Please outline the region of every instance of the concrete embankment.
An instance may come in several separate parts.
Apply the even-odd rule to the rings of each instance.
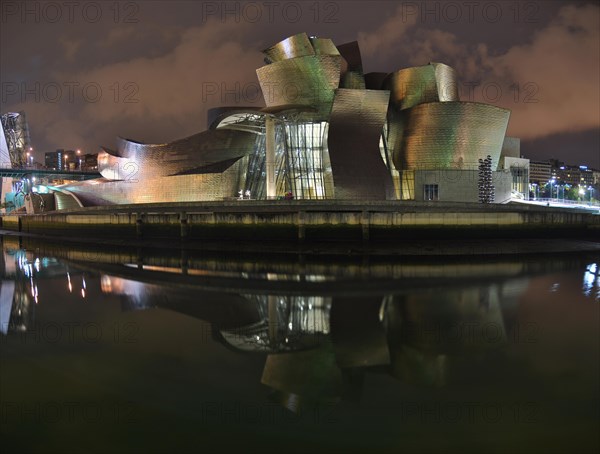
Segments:
[[[360,241],[392,241],[427,238],[434,239],[479,238],[593,238],[600,233],[600,215],[589,211],[516,205],[442,204],[419,204],[403,202],[282,201],[230,201],[169,204],[146,204],[98,207],[31,215],[2,215],[2,229],[19,232],[62,237],[71,236],[94,238],[107,238],[228,240]]]

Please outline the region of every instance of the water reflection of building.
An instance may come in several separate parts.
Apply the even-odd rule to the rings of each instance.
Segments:
[[[586,296],[593,296],[596,300],[600,301],[600,268],[597,263],[592,263],[587,266],[584,274],[583,281],[583,291]]]
[[[225,342],[238,349],[246,351],[280,352],[306,349],[319,345],[328,335],[330,331],[329,314],[331,307],[331,298],[318,296],[266,295],[245,295],[249,303],[257,306],[260,322],[230,330],[224,330],[220,332]]]
[[[413,289],[392,294],[369,294],[362,296],[334,295],[329,296],[277,294],[270,292],[233,294],[222,291],[202,293],[105,275],[101,279],[103,292],[121,295],[124,309],[160,308],[174,310],[211,322],[214,338],[230,348],[240,351],[267,354],[261,382],[272,389],[274,399],[294,410],[321,402],[333,402],[359,397],[365,372],[386,373],[403,382],[429,386],[442,386],[448,381],[448,371],[455,359],[505,347],[516,314],[515,309],[519,295],[527,288],[527,279],[492,284]],[[246,316],[232,322],[230,316],[243,306]],[[220,313],[213,310],[217,300]]]
[[[24,250],[3,248],[0,264],[0,273],[2,277],[0,289],[0,333],[6,335],[9,331],[25,331],[32,325],[34,320],[35,306],[32,302],[32,297],[37,301],[37,287],[33,282],[34,265],[27,261]],[[31,292],[27,291],[27,283],[30,283]]]
[[[477,358],[494,356],[518,335],[517,317],[519,302],[529,285],[529,277],[538,272],[583,270],[583,292],[598,292],[598,266],[577,259],[554,261],[532,259],[512,264],[481,264],[471,259],[467,271],[460,266],[439,266],[430,262],[404,263],[403,269],[385,268],[382,263],[365,265],[374,278],[362,281],[347,276],[347,262],[341,263],[343,279],[337,281],[332,263],[325,269],[333,274],[318,274],[312,264],[302,263],[302,271],[286,268],[287,273],[273,273],[271,269],[241,271],[224,259],[205,269],[192,257],[139,256],[137,264],[112,259],[102,263],[98,256],[73,249],[62,253],[78,260],[75,264],[54,261],[17,249],[6,246],[2,258],[2,315],[7,310],[4,301],[10,301],[10,331],[30,328],[35,307],[33,290],[38,279],[47,276],[60,276],[73,294],[85,289],[84,272],[86,255],[91,270],[102,273],[97,283],[104,294],[120,296],[122,310],[170,310],[209,322],[214,339],[235,351],[267,356],[260,381],[272,390],[272,397],[292,410],[320,403],[360,398],[366,374],[384,374],[411,385],[439,387],[457,381],[456,366]],[[384,268],[397,286],[374,280]],[[128,259],[135,261],[134,253]]]
[[[2,236],[2,253],[0,257],[0,333],[6,335],[10,332],[26,332],[35,325],[35,308],[40,301],[40,297],[38,284],[40,279],[59,277],[65,279],[65,284],[71,293],[74,289],[71,274],[66,266],[54,258],[42,257],[32,251],[26,251],[20,247],[19,239],[15,237]],[[77,291],[85,298],[86,286],[85,275],[77,271]]]

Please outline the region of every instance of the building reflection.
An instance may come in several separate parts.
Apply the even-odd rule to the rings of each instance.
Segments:
[[[255,306],[260,318],[258,322],[245,326],[219,331],[224,341],[234,348],[244,351],[258,351],[272,353],[276,353],[302,350],[316,347],[326,339],[330,332],[329,314],[331,307],[331,298],[318,296],[266,295],[243,295],[251,305]]]
[[[36,307],[41,299],[38,283],[42,279],[57,278],[65,280],[66,287],[71,294],[76,286],[82,298],[86,298],[86,287],[85,274],[80,271],[70,272],[69,267],[55,258],[41,256],[35,251],[22,249],[19,238],[15,237],[6,236],[2,238],[2,253],[0,257],[0,333],[6,335],[10,332],[25,332],[34,328]]]
[[[2,276],[0,291],[0,332],[5,335],[10,331],[23,332],[33,325],[35,312],[35,304],[39,299],[35,274],[40,268],[40,263],[28,261],[25,251],[5,245],[0,262],[0,272]]]
[[[101,275],[102,292],[121,296],[123,310],[138,310],[158,308],[173,310],[200,318],[211,323],[214,338],[230,349],[267,355],[261,381],[271,389],[273,398],[293,411],[322,403],[359,399],[365,373],[385,373],[402,382],[422,386],[442,387],[446,384],[448,370],[455,358],[477,355],[506,347],[513,326],[519,297],[527,288],[528,278],[520,278],[490,285],[425,288],[388,294],[368,294],[363,296],[270,294],[268,287],[261,293],[229,294],[225,292],[205,292],[201,295],[180,289],[126,279],[112,275]],[[227,316],[243,306],[245,315],[236,317],[235,323]],[[221,311],[214,309],[215,300]]]
[[[597,263],[590,263],[586,268],[583,279],[583,293],[587,296],[594,296],[596,300],[600,301],[600,268]]]
[[[567,260],[562,261],[532,260],[510,263],[475,262],[448,267],[429,261],[390,266],[377,262],[356,269],[356,275],[371,273],[379,279],[388,272],[391,279],[383,280],[337,279],[333,261],[323,265],[327,273],[316,273],[320,265],[301,263],[299,269],[285,263],[285,270],[262,269],[248,272],[245,263],[195,261],[187,257],[130,256],[127,261],[81,260],[86,255],[80,251],[68,251],[77,261],[50,259],[36,252],[22,250],[19,243],[5,237],[1,262],[0,318],[3,335],[30,329],[35,321],[35,307],[40,301],[38,286],[40,279],[52,277],[64,282],[63,292],[87,298],[90,285],[97,285],[102,294],[119,298],[122,311],[170,310],[209,322],[213,339],[233,351],[266,356],[260,381],[270,389],[272,398],[293,411],[320,404],[360,399],[366,374],[383,374],[405,384],[441,388],[457,379],[452,373],[455,364],[502,351],[518,333],[517,312],[522,295],[528,290],[531,276],[547,274],[550,262],[553,271],[583,271],[583,293],[598,300],[599,282],[597,261]],[[346,261],[339,264],[342,273],[348,273]]]

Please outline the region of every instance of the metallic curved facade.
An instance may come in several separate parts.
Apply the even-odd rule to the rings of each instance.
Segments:
[[[336,56],[341,54],[331,39],[314,37],[308,37],[313,47],[315,55],[332,55]]]
[[[372,72],[364,75],[365,81],[365,85],[366,89],[375,89],[377,90],[382,89],[385,81],[389,74],[381,72]]]
[[[290,106],[307,106],[314,107],[318,112],[314,119],[321,118],[326,119],[329,113],[333,99],[334,91],[339,85],[341,66],[341,55],[316,55],[314,56],[305,56],[276,62],[262,67],[257,70],[257,74],[267,108],[284,108]]]
[[[301,33],[287,38],[263,51],[269,62],[278,62],[283,60],[315,55],[315,51],[311,42],[306,33]]]
[[[117,181],[103,179],[86,181],[69,184],[60,188],[75,194],[85,206],[100,205],[148,203],[186,202],[220,200],[233,197],[238,190],[240,176],[243,172],[242,167],[243,159],[238,161],[222,173],[214,173],[150,177],[140,181],[134,178]]]
[[[255,140],[255,135],[249,132],[232,130],[210,130],[166,144],[144,144],[125,139],[119,138],[116,152],[105,148],[98,154],[98,169],[102,176],[111,180],[143,180],[147,178],[188,174],[219,173],[224,171],[239,159],[252,151]]]
[[[429,65],[404,69],[390,74],[383,83],[383,88],[391,91],[391,102],[400,110],[410,108],[423,103],[459,101],[458,86],[455,71],[449,66],[439,63],[430,63]]]
[[[390,134],[395,140],[389,144],[393,146],[392,157],[396,168],[400,170],[429,169],[472,169],[477,167],[479,158],[484,158],[489,154],[492,158],[492,169],[497,168],[510,114],[509,110],[485,104],[466,102],[423,103],[401,112],[397,121],[390,126]]]
[[[362,59],[358,42],[354,41],[338,46],[339,51],[344,60],[343,68],[341,74],[340,87],[343,88],[364,90],[366,87],[363,70]]]
[[[343,199],[384,199],[393,198],[393,185],[390,174],[380,154],[379,143],[383,126],[385,122],[389,96],[388,91],[337,89],[329,125],[328,144],[336,198]]]
[[[74,184],[67,187],[85,204],[218,200],[236,198],[241,193],[250,198],[343,199],[381,200],[398,199],[422,200],[419,193],[434,183],[417,174],[422,169],[474,170],[479,159],[491,155],[494,170],[498,166],[510,112],[490,105],[459,101],[456,72],[442,62],[402,69],[392,73],[364,73],[359,44],[351,42],[336,47],[331,40],[301,33],[287,38],[264,51],[266,64],[256,71],[265,103],[264,107],[218,107],[208,111],[208,130],[167,144],[146,144],[119,138],[115,151],[105,147],[98,155],[98,168],[104,179]]]

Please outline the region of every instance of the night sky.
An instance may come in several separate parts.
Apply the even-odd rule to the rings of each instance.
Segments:
[[[359,40],[365,72],[389,72],[434,61],[446,63],[458,71],[461,100],[485,102],[512,110],[508,135],[522,138],[521,154],[530,159],[557,158],[567,163],[600,168],[600,8],[596,1],[509,1],[405,2],[395,1],[205,2],[160,0],[125,2],[1,2],[0,61],[1,97],[0,112],[26,110],[36,159],[43,162],[43,153],[60,148],[97,152],[101,144],[113,148],[118,135],[149,143],[163,143],[206,130],[206,109],[222,105],[265,105],[257,92],[256,69],[264,64],[260,51],[291,35],[302,32],[332,39],[337,44]]]

